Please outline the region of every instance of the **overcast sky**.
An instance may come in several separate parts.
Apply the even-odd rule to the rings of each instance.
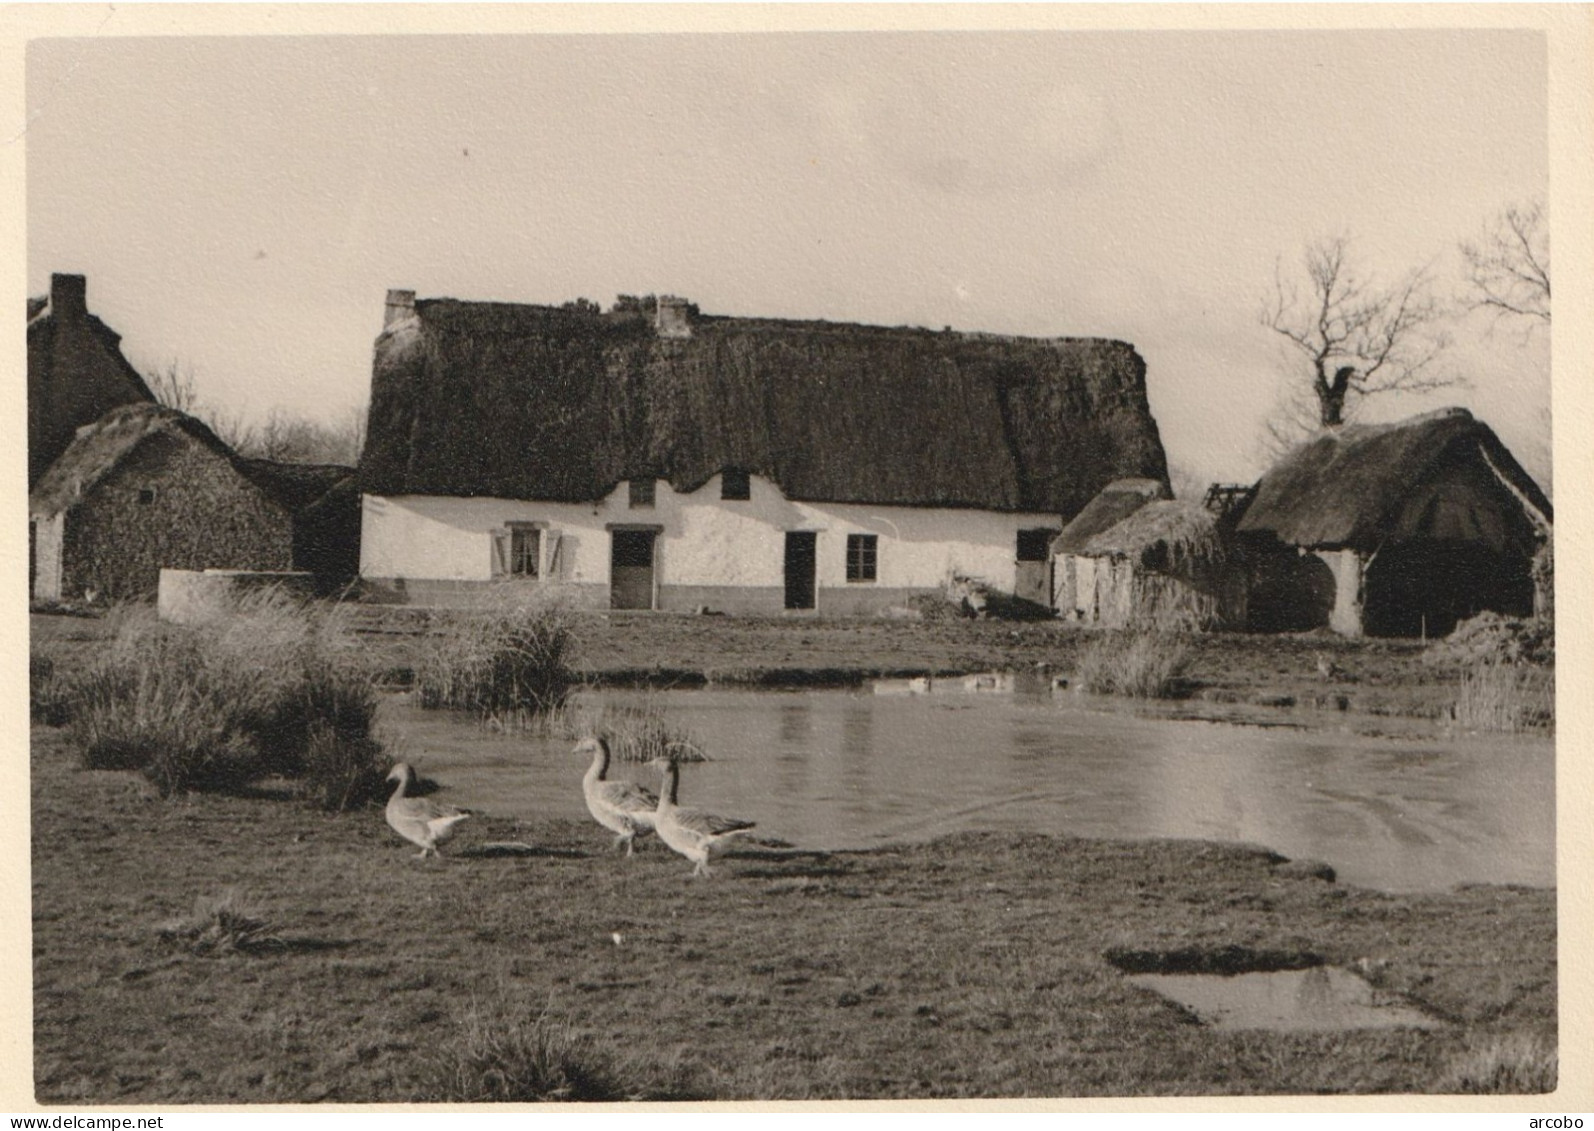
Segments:
[[[1172,32],[33,40],[27,58],[28,284],[42,294],[52,270],[87,274],[90,308],[124,336],[124,351],[141,370],[181,361],[210,405],[258,417],[273,408],[334,420],[364,402],[387,288],[434,296],[543,303],[649,292],[684,294],[706,312],[1126,339],[1147,359],[1150,401],[1171,459],[1201,478],[1248,479],[1261,470],[1257,436],[1287,369],[1256,313],[1280,255],[1293,267],[1307,239],[1345,233],[1369,267],[1391,274],[1427,262],[1442,280],[1459,280],[1457,245],[1506,205],[1547,194],[1546,59],[1540,32],[1486,31]],[[1476,317],[1456,321],[1450,364],[1472,387],[1370,408],[1380,418],[1461,402],[1489,421],[1536,475],[1547,461],[1548,340]]]

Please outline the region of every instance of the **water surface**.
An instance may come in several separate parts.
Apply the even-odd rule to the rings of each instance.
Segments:
[[[617,701],[650,699],[713,759],[682,769],[681,802],[757,821],[761,832],[808,848],[853,848],[924,839],[959,830],[1027,831],[1114,838],[1197,838],[1264,845],[1286,856],[1327,861],[1346,882],[1390,890],[1441,890],[1466,881],[1554,886],[1553,743],[1542,739],[1431,736],[1395,739],[1148,718],[1096,709],[1078,695],[1006,695],[994,694],[928,695],[833,691],[784,692],[711,690],[603,694]],[[586,764],[570,753],[571,743],[493,733],[455,714],[419,711],[400,698],[384,704],[382,718],[397,751],[447,786],[446,800],[505,816],[586,818],[579,782]],[[615,774],[657,785],[643,766],[620,765]]]

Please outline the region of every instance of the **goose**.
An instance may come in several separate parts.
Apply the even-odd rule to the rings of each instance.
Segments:
[[[413,777],[413,770],[407,763],[399,762],[387,776],[387,780],[399,782],[386,806],[385,817],[390,827],[404,838],[421,847],[420,857],[440,854],[437,846],[451,839],[458,824],[471,815],[469,811],[438,803],[426,798],[405,797],[406,788]]]
[[[678,807],[679,766],[674,759],[654,759],[650,764],[662,773],[663,783],[659,794],[654,826],[660,838],[667,846],[695,863],[693,875],[710,875],[709,860],[723,851],[730,840],[748,832],[755,827],[755,822],[723,817],[696,809]]]
[[[631,782],[606,780],[611,755],[607,741],[597,737],[588,737],[580,740],[573,753],[592,756],[592,762],[583,779],[583,790],[589,813],[602,825],[618,834],[614,844],[616,850],[624,843],[627,857],[632,855],[634,839],[653,830],[658,799],[650,790]]]

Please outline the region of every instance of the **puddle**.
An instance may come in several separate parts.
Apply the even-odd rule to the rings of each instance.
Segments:
[[[1220,1030],[1262,1029],[1284,1031],[1384,1028],[1436,1028],[1441,1023],[1390,995],[1380,992],[1356,974],[1336,967],[1316,966],[1312,968],[1226,975],[1200,974],[1132,974],[1126,979],[1137,986],[1152,990],[1190,1009],[1203,1023]]]

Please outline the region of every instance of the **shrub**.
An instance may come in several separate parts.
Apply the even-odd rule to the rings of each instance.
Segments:
[[[1119,695],[1137,698],[1168,698],[1177,692],[1182,674],[1187,670],[1191,659],[1191,649],[1188,639],[1180,634],[1150,630],[1107,631],[1081,648],[1078,657],[1075,676],[1077,686],[1094,693]]]
[[[1536,1034],[1517,1032],[1471,1039],[1466,1047],[1453,1058],[1438,1081],[1437,1092],[1444,1093],[1489,1094],[1544,1094],[1555,1090],[1558,1078],[1558,1052],[1552,1040]]]
[[[488,608],[463,612],[450,617],[427,639],[416,667],[416,682],[422,707],[468,710],[506,727],[527,725],[533,717],[560,707],[576,682],[570,665],[575,641],[571,614],[560,600],[537,593],[524,594],[508,589]]]
[[[336,615],[302,605],[270,590],[242,596],[229,613],[195,627],[162,623],[149,608],[120,610],[115,616],[115,634],[100,657],[70,688],[73,733],[89,768],[141,769],[165,795],[196,789],[234,789],[267,774],[304,775],[314,759],[322,776],[305,787],[308,795],[322,799],[347,796],[353,805],[369,793],[365,780],[384,765],[380,750],[369,738],[378,702],[373,682]]]
[[[385,800],[389,791],[385,777],[395,763],[380,743],[369,737],[343,734],[332,726],[317,724],[311,730],[306,745],[302,770],[297,783],[297,793],[315,807],[335,812],[352,810]]]
[[[511,1017],[500,1011],[487,1015],[475,1007],[463,1018],[457,1039],[442,1042],[419,1100],[458,1103],[610,1102],[633,1100],[684,1100],[701,1098],[681,1069],[662,1070],[606,1049],[545,1012],[529,1020]]]
[[[1478,662],[1462,676],[1457,696],[1448,712],[1450,721],[1458,726],[1473,730],[1512,733],[1547,724],[1553,720],[1553,694],[1543,683],[1545,677],[1520,666],[1489,659]]]

